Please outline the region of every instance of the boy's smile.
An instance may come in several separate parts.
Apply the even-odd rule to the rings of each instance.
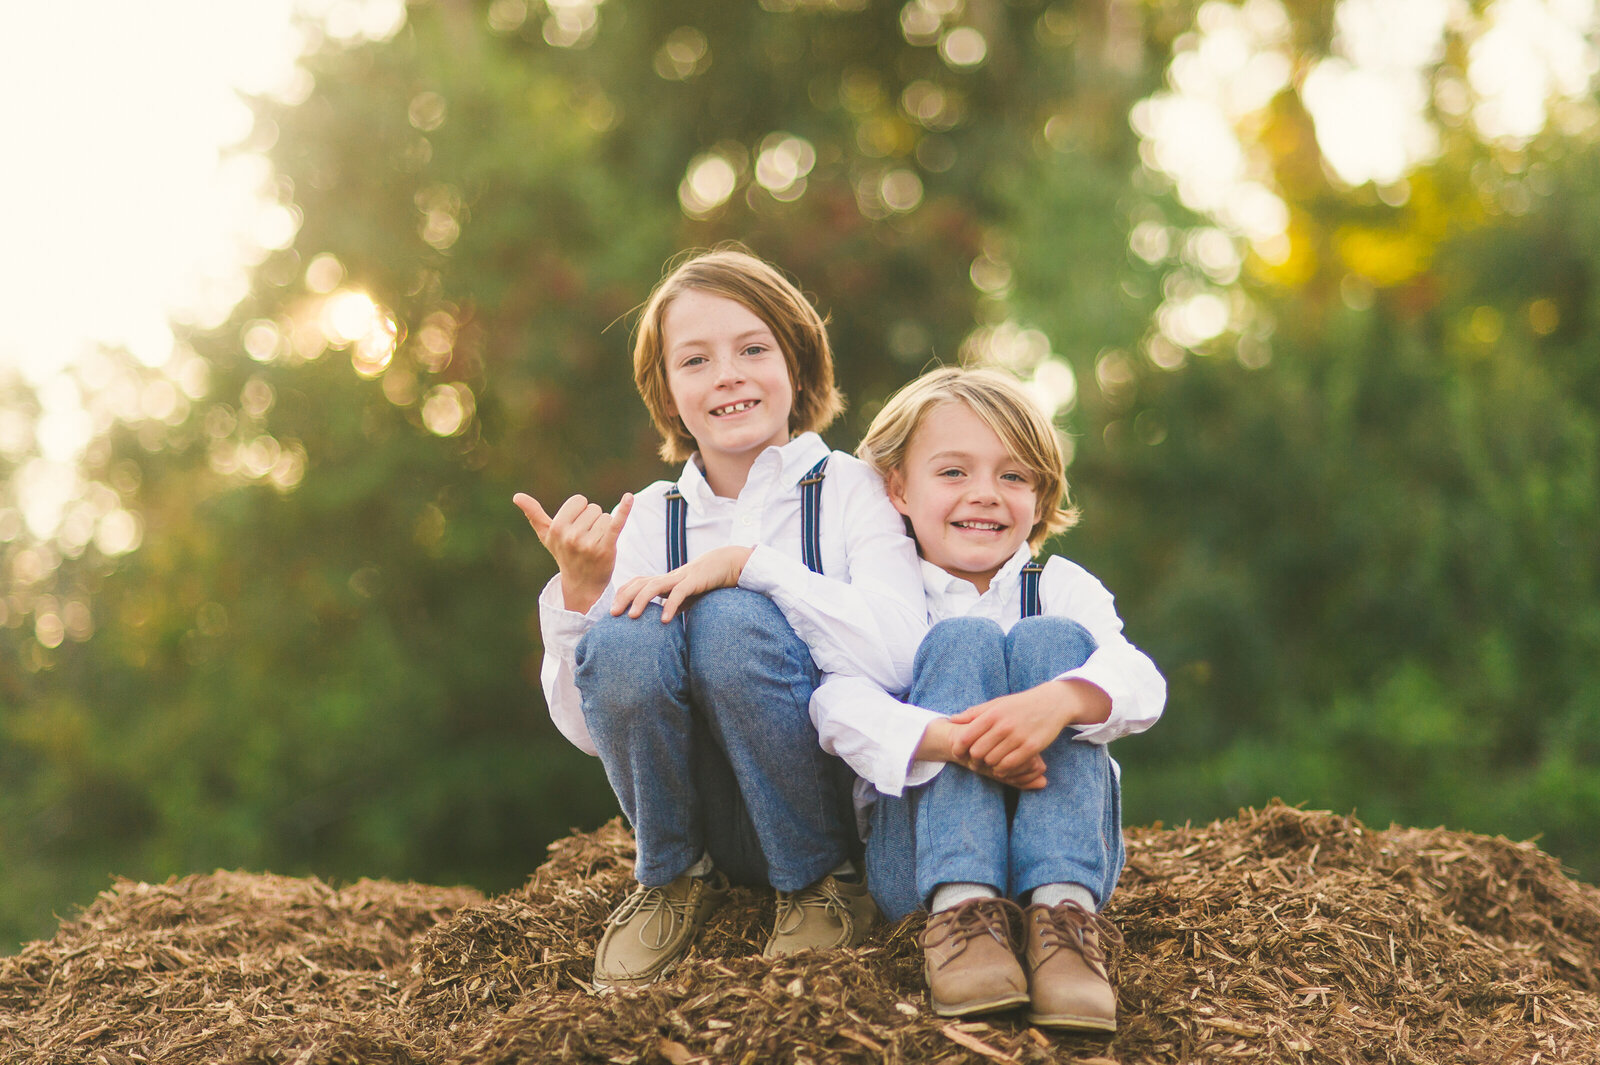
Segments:
[[[781,446],[789,440],[793,392],[786,359],[766,322],[736,300],[691,288],[674,298],[663,315],[663,346],[671,412],[679,417],[695,442],[712,491],[721,496],[737,496],[756,457],[769,446]]]
[[[981,592],[987,590],[992,576],[1023,546],[1040,514],[1038,492],[1026,467],[1010,455],[999,436],[964,403],[949,401],[930,408],[911,437],[903,468],[890,473],[887,488],[893,506],[910,520],[922,558],[958,577],[972,582]]]

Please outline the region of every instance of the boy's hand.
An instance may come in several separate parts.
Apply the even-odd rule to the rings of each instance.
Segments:
[[[518,492],[512,502],[521,509],[540,540],[556,560],[561,575],[564,605],[570,610],[585,614],[600,597],[610,581],[616,558],[616,542],[633,506],[633,494],[625,493],[613,511],[607,513],[581,495],[571,496],[551,518],[534,497]]]
[[[950,717],[949,721],[966,727],[957,729],[951,744],[956,756],[980,762],[1001,773],[1013,772],[1038,757],[1068,725],[1101,722],[1110,715],[1110,699],[1101,688],[1086,681],[1074,679],[1066,681],[1051,680],[1026,691],[993,699]]]
[[[915,759],[921,761],[941,761],[956,764],[1003,784],[1023,790],[1038,790],[1046,786],[1045,765],[1042,757],[1035,757],[1014,770],[1001,772],[981,761],[966,757],[958,757],[953,750],[953,737],[961,727],[952,723],[952,719],[942,718],[928,725],[914,755]]]
[[[729,545],[706,552],[687,564],[665,574],[649,577],[637,577],[624,584],[617,594],[611,609],[613,617],[625,613],[634,618],[641,616],[646,606],[656,597],[664,596],[661,622],[669,622],[690,597],[720,588],[737,586],[744,566],[752,552],[753,548]]]

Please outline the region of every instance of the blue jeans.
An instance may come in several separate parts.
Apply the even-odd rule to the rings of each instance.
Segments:
[[[932,780],[897,797],[878,796],[866,845],[867,878],[881,910],[891,921],[925,905],[939,883],[981,882],[1018,901],[1041,884],[1064,882],[1081,884],[1102,907],[1115,887],[1124,861],[1118,782],[1105,746],[1076,741],[1070,727],[1042,752],[1048,785],[1030,792],[1008,787],[956,764],[947,764]],[[993,698],[1028,690],[1084,663],[1097,645],[1089,633],[1074,621],[1052,617],[1023,618],[1006,634],[990,619],[962,617],[936,623],[917,651],[909,702],[949,716]]]
[[[728,587],[699,596],[667,624],[653,602],[639,619],[607,616],[596,623],[577,645],[576,678],[585,719],[612,788],[637,837],[636,880],[647,886],[664,886],[705,854],[734,882],[789,891],[806,887],[834,869],[856,849],[847,767],[821,750],[807,707],[820,677],[809,650],[770,599],[756,592]]]

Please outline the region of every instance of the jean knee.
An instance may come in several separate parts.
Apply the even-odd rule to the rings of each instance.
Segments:
[[[738,681],[755,659],[789,661],[804,670],[813,669],[809,648],[797,634],[776,604],[764,594],[740,588],[723,588],[704,594],[692,603],[684,614],[691,674],[701,683],[725,683]]]
[[[959,657],[963,659],[1001,653],[1005,636],[998,623],[989,618],[970,616],[959,616],[936,622],[923,639],[915,656],[914,671],[920,674],[928,663]]]
[[[774,625],[790,628],[781,611],[769,597],[761,593],[737,587],[714,589],[693,599],[684,612],[693,639],[713,642],[723,639],[739,640],[749,635],[769,631]]]
[[[1006,636],[1006,651],[1008,663],[1047,662],[1059,673],[1084,664],[1097,648],[1097,642],[1085,627],[1073,620],[1059,617],[1037,616],[1019,620]]]
[[[597,716],[627,718],[649,708],[671,703],[670,694],[682,686],[683,670],[682,636],[677,622],[661,623],[659,606],[651,603],[640,618],[606,616],[595,622],[578,643],[575,654],[575,681],[580,693],[584,713],[594,730]]]

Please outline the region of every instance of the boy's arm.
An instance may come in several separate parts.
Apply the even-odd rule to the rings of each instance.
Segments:
[[[538,599],[543,656],[540,673],[541,685],[553,723],[563,735],[586,753],[596,754],[582,711],[580,694],[575,683],[575,657],[577,645],[592,624],[607,613],[615,584],[642,572],[658,572],[665,567],[663,491],[653,486],[634,497],[632,514],[616,538],[614,567],[610,581],[585,611],[570,610],[561,572],[550,580]],[[649,534],[652,529],[658,534],[652,538]]]
[[[745,564],[738,584],[770,597],[811,651],[821,671],[863,677],[894,693],[908,688],[916,649],[927,628],[921,566],[902,519],[889,502],[876,473],[859,460],[835,452],[824,483],[822,522],[831,535],[842,537],[849,567],[848,582],[813,573],[800,561],[763,544],[756,547]]]
[[[1166,681],[1150,658],[1126,638],[1113,596],[1096,577],[1068,560],[1058,556],[1050,558],[1041,577],[1041,600],[1046,614],[1066,617],[1083,625],[1098,644],[1084,665],[1062,674],[1057,680],[1087,682],[1109,699],[1109,709],[1103,721],[1074,724],[1080,741],[1102,744],[1149,729],[1163,713],[1167,690]]]
[[[942,715],[901,702],[874,683],[859,677],[828,675],[811,696],[810,714],[823,750],[844,760],[857,775],[872,784],[881,794],[900,796],[906,788],[927,782],[942,768],[942,762],[913,760],[925,730]]]

